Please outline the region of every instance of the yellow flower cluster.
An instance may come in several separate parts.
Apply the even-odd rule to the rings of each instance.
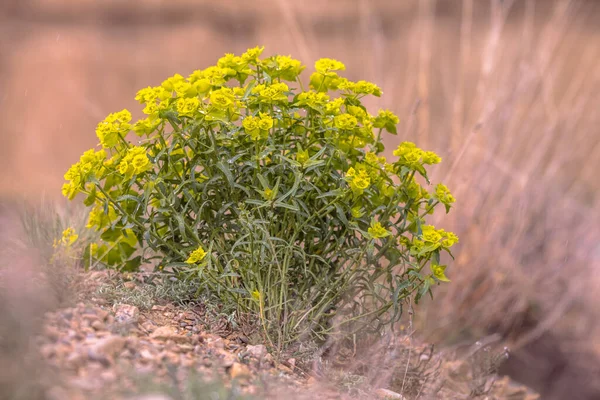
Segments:
[[[262,61],[262,66],[269,75],[274,78],[280,78],[289,81],[295,81],[299,75],[305,68],[299,60],[294,59],[289,56],[284,56],[278,55]]]
[[[379,97],[382,95],[381,89],[374,83],[362,80],[355,82],[350,81],[344,78],[342,78],[338,85],[338,89],[351,93],[355,95],[373,95]]]
[[[370,227],[368,228],[368,232],[369,236],[373,239],[383,238],[388,236],[392,234],[391,233],[383,227],[381,223],[379,222],[372,221]]]
[[[94,174],[100,177],[103,173],[103,163],[106,158],[106,153],[104,150],[96,151],[90,149],[81,156],[79,162],[71,166],[64,176],[64,178],[69,182],[62,185],[62,194],[71,200],[75,197],[80,190],[83,189],[87,180],[90,175]]]
[[[131,126],[130,122],[132,118],[131,113],[125,109],[116,113],[112,113],[97,125],[96,134],[100,141],[101,147],[108,148],[115,147],[124,136],[131,130]]]
[[[450,282],[450,280],[446,277],[445,272],[445,271],[447,267],[444,265],[431,264],[430,268],[431,268],[433,275],[437,280],[445,282]]]
[[[422,234],[412,240],[410,252],[413,255],[420,257],[441,248],[448,249],[458,242],[459,238],[452,232],[446,231],[443,229],[437,229],[431,225],[424,225],[422,228]]]
[[[306,164],[310,157],[308,150],[299,150],[296,154],[296,161],[302,165],[304,166]]]
[[[315,62],[315,70],[319,73],[326,76],[338,75],[332,72],[336,71],[343,71],[346,69],[345,65],[341,62],[334,59],[328,58],[322,58]]]
[[[274,121],[272,117],[265,113],[260,112],[258,116],[246,116],[242,122],[242,125],[246,133],[255,141],[267,138],[269,131],[274,125]]]
[[[441,162],[441,158],[435,153],[431,151],[424,151],[411,142],[402,142],[393,153],[395,156],[399,157],[398,162],[400,165],[405,166],[411,169],[415,169],[422,168],[423,164],[431,165]]]
[[[145,148],[140,146],[135,146],[128,149],[126,156],[122,159],[118,166],[118,169],[120,173],[130,179],[133,175],[138,175],[151,169],[152,165],[147,155]]]
[[[109,205],[106,208],[106,213],[105,211],[105,207],[101,204],[97,202],[91,210],[89,215],[87,224],[85,228],[95,228],[98,230],[105,227],[110,225],[114,221],[118,219],[117,215],[113,207]]]
[[[348,182],[351,189],[355,195],[359,195],[363,193],[364,190],[368,188],[371,182],[370,176],[365,169],[361,169],[357,172],[354,167],[350,167],[346,173],[346,179]]]
[[[273,200],[275,196],[275,192],[271,189],[270,188],[266,188],[262,193],[263,198],[268,201]]]
[[[310,91],[300,93],[297,97],[296,106],[307,106],[317,111],[323,110],[329,104],[330,97],[326,93],[320,92]],[[338,106],[338,110],[341,105]],[[343,98],[341,103],[343,103]]]
[[[289,88],[288,85],[282,82],[274,83],[270,85],[260,84],[252,89],[252,94],[259,94],[259,101],[266,103],[274,103],[278,102],[287,101],[288,97],[287,92],[289,92]]]
[[[446,186],[440,183],[436,186],[435,197],[443,204],[447,206],[449,206],[456,201],[454,197]]]
[[[70,227],[65,229],[62,233],[61,239],[55,239],[53,245],[54,249],[60,246],[69,247],[77,240],[79,236],[72,227]]]
[[[199,263],[203,261],[207,254],[205,250],[201,247],[198,247],[197,249],[191,252],[188,258],[185,262],[189,264],[195,264]]]
[[[356,117],[353,116],[349,114],[341,114],[334,117],[334,126],[339,129],[346,130],[351,130],[357,127],[358,122]]]
[[[194,117],[194,116],[200,105],[199,99],[195,97],[193,98],[187,98],[183,97],[178,99],[176,106],[178,112],[180,116],[190,117]]]

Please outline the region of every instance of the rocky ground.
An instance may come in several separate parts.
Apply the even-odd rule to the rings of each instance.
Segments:
[[[202,305],[179,305],[162,301],[150,306],[139,307],[107,298],[98,288],[104,285],[121,285],[134,292],[141,289],[138,281],[110,281],[115,277],[99,271],[86,277],[81,302],[76,305],[46,313],[41,331],[34,339],[34,353],[38,354],[39,363],[45,365],[42,377],[45,398],[54,400],[65,399],[127,399],[148,400],[274,398],[309,398],[330,399],[375,398],[385,399],[438,398],[458,399],[465,398],[530,400],[538,397],[526,389],[493,375],[491,362],[482,359],[476,367],[473,358],[459,358],[433,352],[432,346],[418,346],[405,337],[394,345],[371,347],[367,352],[338,350],[332,357],[319,357],[318,373],[307,368],[306,360],[284,357],[278,360],[262,345],[241,329],[224,328]],[[381,357],[372,358],[365,355],[379,353]],[[487,348],[480,352],[484,355],[491,350]]]

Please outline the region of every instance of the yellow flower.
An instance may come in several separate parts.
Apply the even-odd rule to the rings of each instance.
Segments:
[[[92,149],[90,149],[81,156],[79,161],[71,166],[64,176],[65,180],[70,182],[63,184],[62,190],[62,194],[72,200],[84,186],[91,175],[101,178],[105,170],[103,167],[104,162],[106,158],[106,152],[103,150],[96,152]]]
[[[357,195],[362,194],[364,190],[368,188],[371,182],[369,175],[364,169],[361,169],[357,172],[354,167],[350,167],[346,173],[346,179],[349,183],[351,190]]]
[[[198,98],[194,97],[195,98],[182,98],[178,99],[177,104],[177,110],[180,116],[193,117],[200,105],[200,102]]]
[[[431,151],[425,151],[422,156],[423,156],[423,163],[429,165],[437,164],[441,162],[442,159],[435,152]]]
[[[351,209],[351,214],[353,218],[359,218],[363,216],[365,214],[361,211],[361,207],[360,206],[356,206]]]
[[[160,120],[156,119],[157,120],[152,120],[151,118],[147,118],[142,120],[138,120],[133,127],[134,132],[139,136],[146,135],[150,134],[155,131],[159,124],[160,124]]]
[[[247,116],[242,122],[242,126],[243,126],[247,133],[249,133],[258,129],[259,129],[259,124],[260,118],[255,116]]]
[[[270,188],[266,188],[263,193],[263,197],[264,199],[269,201],[273,199],[275,195],[274,191],[271,189]]]
[[[384,228],[381,224],[382,223],[378,222],[372,221],[370,227],[368,228],[368,232],[369,236],[373,239],[383,238],[389,236],[391,233]]]
[[[357,95],[367,95],[371,94],[379,97],[382,93],[381,89],[373,83],[366,81],[362,80],[357,82],[353,82],[343,78],[339,85],[339,89],[351,92]]]
[[[356,189],[361,193],[365,189],[369,187],[370,183],[370,178],[362,173],[358,175],[351,181],[350,185],[353,190]]]
[[[395,125],[399,123],[399,117],[389,110],[384,110],[380,109],[376,118],[375,119],[375,127],[384,127],[386,123],[390,123]]]
[[[266,86],[262,84],[255,87],[252,91],[253,94],[259,94],[259,99],[264,102],[271,103],[281,101],[287,101],[287,96],[285,93],[289,91],[289,87],[284,83],[273,83],[272,85]]]
[[[264,46],[258,47],[258,46],[247,50],[246,52],[241,55],[241,58],[245,61],[249,63],[254,63],[254,64],[258,62],[260,56],[264,50]]]
[[[267,131],[271,129],[273,127],[274,123],[273,119],[269,116],[261,113],[260,116],[260,120],[258,123],[259,128],[262,130]]]
[[[226,88],[222,88],[212,92],[210,95],[211,104],[215,107],[219,109],[224,110],[233,106],[235,97],[234,99],[233,93],[230,89]]]
[[[437,280],[445,282],[450,282],[450,280],[446,277],[445,273],[445,269],[448,267],[445,265],[440,265],[432,264],[430,267],[433,273],[433,275]]]
[[[299,106],[306,105],[314,109],[319,110],[323,108],[327,104],[329,100],[329,96],[325,93],[321,92],[310,91],[306,92],[303,92],[299,94],[297,98]]]
[[[285,56],[279,55],[275,56],[275,60],[278,65],[280,71],[282,71],[282,78],[289,80],[294,80],[301,72],[305,68],[299,60],[291,58],[290,56]]]
[[[103,205],[97,202],[90,212],[87,223],[86,228],[94,228],[98,229],[103,228],[109,225],[118,218],[112,205],[107,207],[107,213],[105,213],[105,209]]]
[[[379,158],[375,153],[371,152],[367,152],[365,155],[365,159],[369,164],[373,164],[375,165],[379,163]]]
[[[296,155],[296,161],[303,165],[309,160],[309,154],[308,150],[302,150],[304,151],[299,151]]]
[[[190,254],[188,258],[185,262],[191,264],[195,264],[199,263],[205,258],[207,254],[205,250],[201,247],[199,247],[191,253]]]
[[[151,168],[150,167],[150,161],[145,153],[142,155],[137,155],[133,158],[132,163],[132,165],[134,169],[134,174],[139,174],[146,171]]]
[[[135,146],[128,149],[126,156],[122,159],[118,166],[119,172],[127,177],[131,177],[135,174],[140,174],[149,170],[153,167],[150,161],[147,156],[145,148],[140,146]]]
[[[436,198],[443,204],[447,206],[449,206],[456,201],[454,197],[446,186],[440,183],[436,187],[435,198]]]
[[[233,71],[228,71],[228,75],[234,75],[238,72],[240,72],[246,68],[247,64],[245,60],[242,57],[233,55],[232,53],[227,53],[217,61],[217,66],[226,70],[229,69]]]
[[[357,118],[349,114],[341,114],[334,117],[334,126],[339,129],[346,130],[350,130],[354,129],[357,125]]]
[[[326,115],[336,115],[340,113],[341,108],[344,103],[344,99],[342,98],[337,98],[325,104],[325,108],[324,110]]]
[[[120,137],[124,137],[129,132],[131,128],[130,122],[132,117],[130,112],[125,109],[116,113],[112,113],[99,123],[96,129],[96,134],[99,139],[101,144],[105,148],[115,147],[119,142]]]
[[[459,242],[459,239],[457,235],[456,235],[452,232],[445,231],[444,234],[445,238],[442,241],[442,246],[445,248],[449,248],[453,246],[455,244]]]
[[[379,110],[378,116],[374,118],[374,127],[379,128],[385,128],[389,132],[393,134],[397,134],[396,126],[399,122],[399,118],[395,114],[388,110]]]
[[[252,298],[257,301],[260,301],[261,297],[261,294],[258,290],[254,290],[251,294]]]
[[[53,246],[55,248],[59,246],[60,245],[67,247],[71,246],[78,238],[79,237],[78,235],[72,227],[70,227],[65,229],[62,233],[62,237],[59,241],[55,240]]]
[[[158,112],[158,108],[157,104],[153,102],[154,103],[148,103],[142,112],[147,115],[155,117]]]
[[[175,75],[165,80],[161,85],[164,89],[172,93],[175,89],[176,85],[185,81],[185,78],[179,74],[175,74]]]
[[[198,92],[203,93],[208,91],[207,85],[210,86],[218,86],[222,85],[227,81],[227,77],[228,73],[227,69],[221,68],[217,66],[212,66],[202,70],[196,70],[190,75],[188,79],[191,84],[195,86]],[[201,87],[207,90],[200,90]]]
[[[399,144],[396,150],[393,151],[393,155],[396,156],[401,157],[417,148],[415,144],[411,142],[406,141]]]
[[[435,244],[439,243],[442,238],[441,234],[434,226],[430,225],[424,225],[422,228],[422,240],[427,243]]]
[[[346,69],[345,65],[341,62],[334,59],[326,58],[322,58],[315,62],[315,67],[316,71],[324,75],[328,75],[332,71],[342,71]]]
[[[406,166],[410,168],[418,168],[421,164],[421,159],[424,152],[413,143],[411,142],[402,142],[397,149],[393,151],[394,155],[399,157],[398,164]]]

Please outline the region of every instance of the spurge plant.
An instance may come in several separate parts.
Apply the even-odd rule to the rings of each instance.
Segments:
[[[102,149],[86,151],[66,173],[63,194],[71,200],[81,193],[90,211],[88,227],[100,231],[102,241],[92,244],[89,256],[97,262],[126,271],[136,271],[142,263],[154,263],[156,269],[197,283],[199,291],[212,294],[228,305],[258,317],[269,343],[280,349],[305,334],[317,339],[364,330],[377,330],[399,318],[404,303],[410,298],[418,300],[440,281],[448,281],[439,256],[459,240],[453,233],[427,225],[425,219],[440,203],[448,212],[454,199],[446,187],[439,183],[430,194],[420,182],[429,184],[426,167],[441,162],[439,155],[402,141],[389,161],[383,155],[382,132],[396,134],[397,116],[385,109],[372,116],[360,101],[366,96],[381,96],[381,88],[368,81],[353,82],[338,75],[346,66],[334,59],[319,59],[306,90],[300,77],[305,65],[285,55],[260,59],[263,48],[256,47],[239,56],[227,54],[214,66],[193,72],[188,78],[175,74],[159,86],[142,89],[136,95],[147,117],[132,124],[132,114],[126,110],[111,114],[95,129]],[[132,130],[139,138],[135,144],[127,139]]]

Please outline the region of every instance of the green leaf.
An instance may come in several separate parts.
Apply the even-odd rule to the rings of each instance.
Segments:
[[[234,178],[231,172],[231,171],[227,165],[221,161],[218,161],[215,166],[220,170],[223,172],[230,187],[233,188],[234,186]]]
[[[390,133],[396,135],[397,135],[397,130],[396,125],[390,122],[387,122],[385,125],[385,129]]]

